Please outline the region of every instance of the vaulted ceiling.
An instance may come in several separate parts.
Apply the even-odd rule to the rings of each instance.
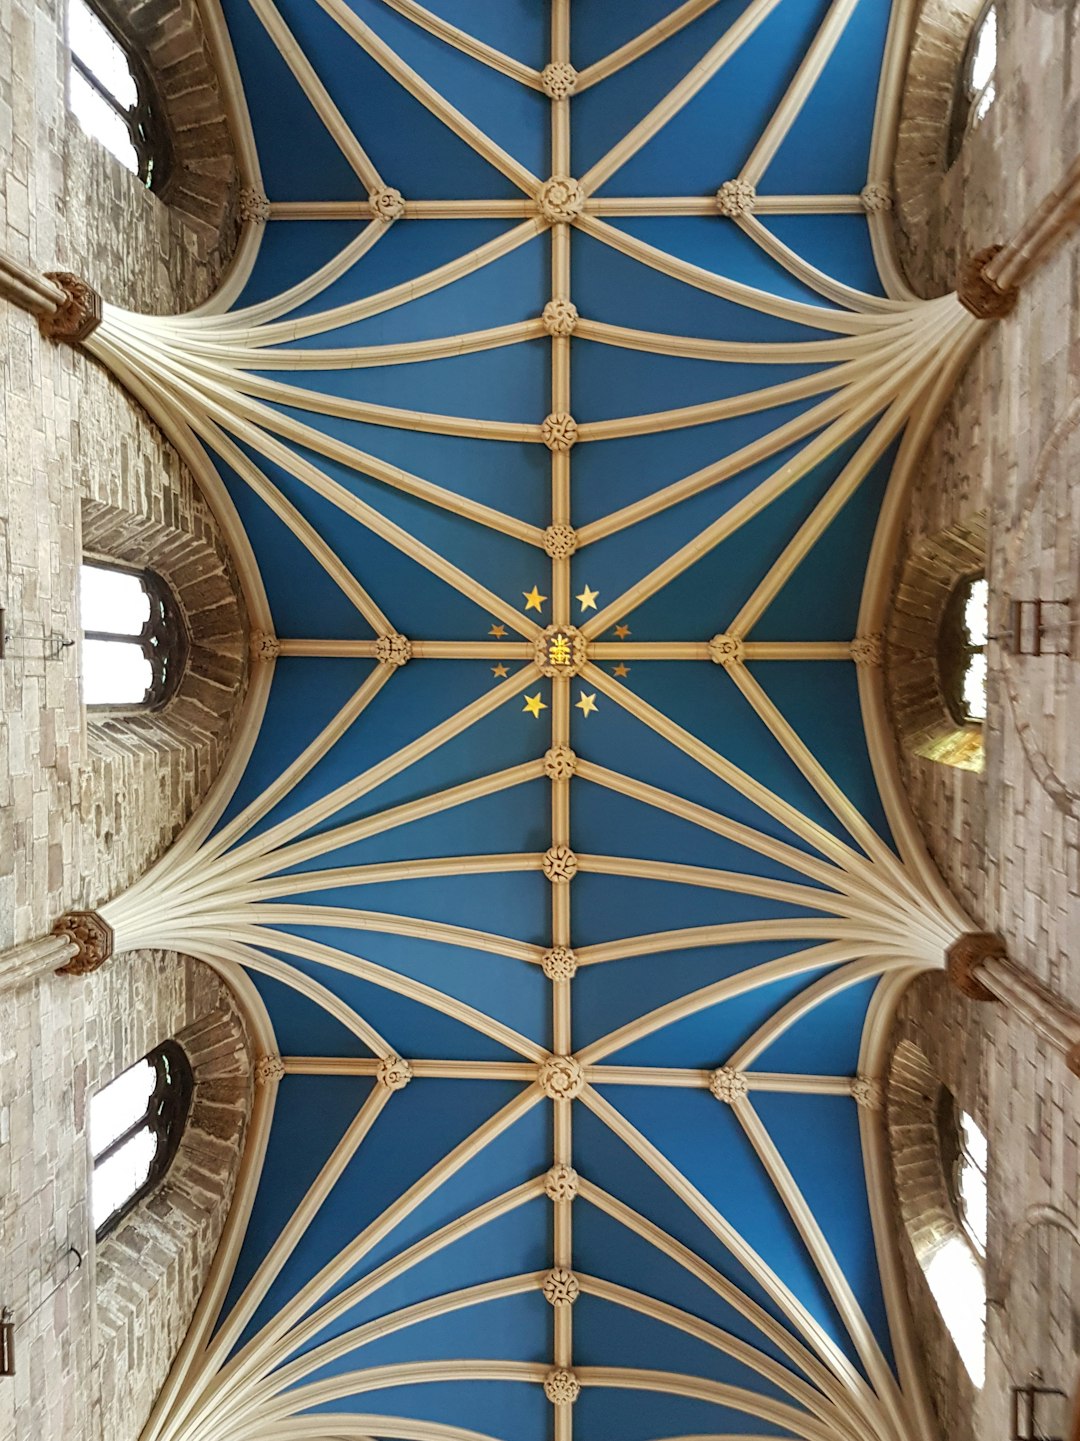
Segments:
[[[887,1225],[878,1075],[897,991],[965,928],[907,818],[883,716],[879,632],[905,482],[925,431],[981,327],[952,296],[922,302],[906,291],[891,253],[888,178],[911,8],[897,0],[387,0],[227,0],[207,7],[244,154],[246,226],[234,270],[214,301],[189,317],[145,317],[110,308],[88,345],[147,405],[184,451],[228,531],[244,580],[257,658],[238,751],[180,842],[140,884],[105,908],[121,946],[170,945],[217,965],[244,995],[264,1052],[253,1142],[226,1239],[196,1323],[146,1431],[147,1441],[475,1441],[699,1441],[767,1436],[922,1441],[932,1430],[919,1388]]]

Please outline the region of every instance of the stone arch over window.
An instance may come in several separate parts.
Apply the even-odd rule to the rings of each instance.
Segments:
[[[238,579],[212,516],[188,478],[170,509],[174,524],[124,510],[103,501],[84,499],[81,506],[83,558],[149,571],[160,577],[175,600],[186,637],[183,665],[170,696],[155,708],[87,708],[87,736],[94,815],[83,814],[104,854],[100,861],[104,872],[90,881],[97,894],[106,895],[146,868],[184,823],[206,792],[229,749],[248,682],[247,622]]]
[[[965,93],[970,47],[986,8],[986,0],[922,0],[914,20],[896,144],[893,185],[898,253],[910,283],[920,295],[941,294],[953,287],[959,235],[955,214],[963,179],[963,165],[956,162],[964,147],[970,98]]]
[[[901,1224],[915,1261],[974,1386],[981,1387],[984,1375],[986,1286],[983,1261],[972,1240],[965,1215],[959,1208],[958,1154],[963,1142],[961,1119],[971,1121],[958,1108],[953,1094],[945,1087],[919,1045],[907,1037],[897,1042],[888,1072],[886,1116],[894,1184]]]
[[[227,986],[206,967],[170,952],[137,952],[115,958],[108,979],[122,989],[150,986],[156,997],[155,1032],[143,1026],[125,1026],[120,1052],[108,1058],[101,1085],[139,1058],[128,1049],[168,1040],[182,1049],[190,1067],[193,1085],[186,1122],[167,1174],[94,1247],[93,1284],[97,1345],[96,1366],[104,1436],[137,1435],[187,1330],[211,1268],[237,1184],[253,1102],[253,1047],[237,1005]],[[175,992],[172,1008],[163,997]]]
[[[958,678],[947,670],[963,660],[942,636],[956,621],[957,598],[964,583],[986,573],[986,514],[981,513],[952,525],[916,546],[902,566],[887,629],[886,686],[893,720],[902,748],[910,754],[967,770],[982,771],[984,760],[982,723],[959,712],[950,698],[958,689]]]
[[[152,176],[152,187],[164,203],[184,217],[210,249],[220,240],[229,248],[235,238],[238,173],[235,147],[219,78],[196,0],[150,0],[134,6],[130,0],[92,0],[92,6],[143,72],[148,92],[146,107],[155,118],[160,133],[154,140],[163,162],[160,181]]]

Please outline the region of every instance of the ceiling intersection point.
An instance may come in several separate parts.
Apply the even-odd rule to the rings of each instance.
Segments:
[[[282,1058],[276,1054],[267,1054],[259,1057],[255,1064],[253,1072],[255,1083],[261,1086],[280,1081],[286,1075],[286,1069]]]
[[[577,762],[577,756],[571,747],[564,745],[557,745],[550,748],[546,753],[544,759],[544,772],[546,777],[553,781],[566,781],[575,773]]]
[[[722,1066],[712,1072],[709,1085],[710,1092],[718,1100],[730,1105],[747,1096],[749,1088],[746,1075],[728,1066]]]
[[[719,633],[711,638],[708,644],[710,658],[713,662],[726,668],[739,663],[743,660],[744,650],[744,644],[742,638],[733,634]]]
[[[564,523],[556,523],[547,527],[544,533],[544,550],[554,560],[568,559],[578,548],[578,536],[573,527]]]
[[[757,196],[756,188],[747,181],[740,179],[731,179],[723,183],[716,192],[716,206],[719,213],[724,216],[735,218],[752,213],[756,206]]]
[[[269,220],[271,212],[270,203],[265,193],[254,187],[249,186],[241,189],[238,200],[238,211],[240,220],[244,222],[262,224]]]
[[[540,1065],[538,1072],[538,1082],[547,1097],[553,1100],[572,1100],[580,1094],[585,1084],[585,1077],[583,1067],[573,1056],[551,1055]]]
[[[893,196],[889,185],[877,182],[873,182],[866,185],[859,195],[864,208],[869,213],[883,213],[893,210]]]
[[[544,1381],[544,1391],[547,1398],[553,1405],[573,1405],[579,1397],[581,1388],[574,1371],[566,1368],[561,1368],[550,1371]]]
[[[576,1302],[580,1293],[580,1286],[577,1278],[571,1270],[563,1267],[555,1267],[545,1275],[542,1285],[544,1297],[553,1308],[560,1309],[571,1306]]]
[[[579,313],[576,306],[569,298],[562,296],[555,296],[545,304],[542,314],[543,323],[548,334],[556,336],[570,336],[576,328],[579,318]]]
[[[851,1083],[851,1094],[857,1105],[871,1111],[881,1111],[884,1106],[884,1088],[882,1082],[876,1078],[859,1074]]]
[[[274,634],[260,630],[252,630],[249,645],[252,658],[257,661],[267,661],[275,659],[280,655],[280,641]]]
[[[368,197],[374,219],[388,223],[405,215],[405,201],[400,189],[388,186],[384,186],[371,191]]]
[[[578,438],[578,426],[573,416],[566,412],[553,412],[542,421],[541,432],[542,440],[549,450],[556,452],[565,452],[571,450]]]
[[[545,951],[542,961],[542,969],[546,977],[553,981],[570,981],[577,972],[578,964],[575,952],[571,948],[559,946]]]
[[[396,1055],[391,1055],[381,1059],[378,1066],[377,1075],[378,1084],[390,1091],[401,1091],[413,1080],[413,1071],[409,1062]]]
[[[585,637],[574,625],[550,625],[538,636],[535,643],[534,660],[541,673],[547,677],[562,676],[572,677],[578,674],[587,662],[587,642]]]
[[[572,222],[582,211],[586,200],[585,190],[577,179],[563,175],[554,175],[542,184],[536,199],[543,218],[550,223],[555,224]]]
[[[575,1199],[579,1190],[579,1176],[574,1168],[565,1164],[556,1164],[547,1173],[544,1180],[544,1190],[547,1197],[554,1203],[569,1203]]]
[[[397,632],[378,637],[375,643],[375,654],[377,660],[393,668],[403,667],[412,657],[412,645],[409,639]]]
[[[576,855],[568,845],[558,845],[550,848],[543,856],[542,865],[545,876],[553,884],[564,884],[570,882],[578,871],[578,860]]]
[[[880,632],[857,636],[851,643],[851,655],[857,666],[878,667],[882,665],[884,656],[884,638]]]
[[[574,94],[578,81],[578,71],[567,61],[553,61],[546,65],[541,73],[541,84],[545,94],[553,100],[563,100]]]

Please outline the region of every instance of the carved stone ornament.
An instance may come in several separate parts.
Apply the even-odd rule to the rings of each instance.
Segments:
[[[581,1387],[573,1371],[565,1368],[550,1371],[544,1381],[544,1390],[546,1398],[554,1405],[574,1405],[580,1394]]]
[[[79,976],[89,974],[100,968],[112,955],[114,936],[112,928],[96,911],[72,911],[58,919],[52,928],[52,933],[75,943],[78,948],[76,954],[56,973]]]
[[[553,452],[568,452],[578,439],[578,426],[573,416],[565,412],[558,412],[547,415],[541,426],[543,443]]]
[[[53,314],[39,317],[39,329],[44,337],[74,345],[83,341],[99,326],[102,316],[101,297],[93,287],[70,271],[45,272],[45,279],[50,280],[64,291],[65,299]]]
[[[542,313],[543,323],[548,334],[558,336],[570,336],[576,327],[579,317],[577,307],[566,297],[555,297],[547,302]]]
[[[710,1080],[709,1088],[712,1095],[720,1101],[731,1104],[747,1095],[748,1085],[746,1075],[728,1066],[722,1066],[713,1071]]]
[[[264,193],[252,187],[244,187],[240,192],[238,199],[238,211],[241,222],[264,223],[271,217],[270,201]]]
[[[548,526],[544,533],[544,549],[549,557],[556,560],[568,559],[578,548],[578,533],[569,525],[557,523]]]
[[[544,855],[542,863],[545,876],[552,884],[562,884],[570,882],[577,872],[578,864],[576,854],[567,846],[563,845],[550,848]]]
[[[259,1057],[254,1066],[254,1079],[256,1084],[262,1086],[281,1080],[286,1075],[286,1069],[281,1057],[276,1055],[266,1055]]]
[[[878,182],[873,182],[864,187],[859,195],[866,213],[884,213],[893,209],[893,198],[892,193],[888,186]]]
[[[571,1056],[554,1055],[549,1057],[540,1067],[538,1075],[539,1084],[547,1097],[553,1100],[572,1100],[580,1094],[585,1084],[584,1072],[579,1062]]]
[[[551,748],[546,752],[544,760],[544,772],[546,777],[553,781],[565,781],[570,779],[576,770],[577,760],[576,754],[569,746],[559,745]]]
[[[413,1078],[412,1068],[407,1061],[395,1055],[391,1055],[380,1060],[377,1071],[377,1082],[389,1091],[399,1091],[404,1089]]]
[[[276,636],[266,632],[256,630],[251,632],[250,641],[250,648],[252,657],[257,660],[264,661],[275,659],[280,655],[280,642]]]
[[[992,245],[977,252],[963,262],[957,278],[957,296],[960,302],[970,313],[983,320],[993,320],[1003,318],[1011,312],[1015,305],[1019,292],[1015,289],[1002,289],[986,276],[985,268],[1003,247],[999,245]]]
[[[576,1198],[579,1188],[579,1178],[577,1172],[570,1166],[557,1164],[546,1173],[544,1184],[545,1195],[554,1203],[570,1203]]]
[[[548,677],[561,676],[573,676],[579,673],[587,661],[587,643],[585,637],[573,625],[553,626],[546,627],[535,642],[534,660],[543,675]]]
[[[542,968],[545,975],[550,981],[570,981],[576,973],[578,964],[574,951],[566,947],[556,947],[545,951],[542,961]]]
[[[543,218],[550,223],[564,223],[572,221],[582,211],[586,199],[583,188],[577,180],[568,176],[554,175],[544,182],[537,197],[537,202]]]
[[[716,193],[716,206],[719,213],[724,216],[735,218],[752,213],[756,205],[757,196],[755,187],[742,179],[733,179],[723,183]]]
[[[972,1000],[986,1002],[994,1001],[997,997],[978,980],[977,968],[984,961],[991,958],[1006,959],[1005,943],[999,935],[987,932],[970,932],[962,935],[946,952],[946,968],[948,979],[955,989]]]
[[[859,1074],[851,1083],[851,1094],[857,1105],[862,1108],[877,1112],[883,1110],[884,1100],[884,1090],[881,1080]]]
[[[377,660],[394,668],[402,667],[411,659],[412,653],[411,643],[405,636],[396,633],[379,637],[375,644],[375,654]]]
[[[851,644],[851,656],[856,665],[870,667],[881,667],[884,657],[884,641],[881,633],[872,633],[855,637]]]
[[[541,82],[545,95],[554,100],[564,100],[574,93],[578,80],[578,73],[572,65],[566,62],[551,62],[545,66],[541,74]]]
[[[743,642],[741,638],[730,634],[722,633],[714,636],[709,642],[709,655],[713,663],[727,667],[741,662],[743,657]]]
[[[564,1268],[558,1267],[551,1270],[544,1279],[542,1289],[545,1298],[552,1307],[559,1308],[573,1305],[580,1293],[579,1283],[573,1272]]]
[[[406,207],[402,193],[394,187],[383,187],[370,192],[368,199],[374,219],[389,223],[404,216]]]

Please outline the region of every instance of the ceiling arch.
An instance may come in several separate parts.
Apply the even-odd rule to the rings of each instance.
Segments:
[[[247,225],[236,267],[214,302],[185,317],[139,316],[109,306],[87,346],[140,396],[189,454],[243,553],[261,663],[246,741],[209,803],[151,874],[104,909],[120,947],[167,944],[208,960],[258,993],[278,1049],[264,1057],[254,1160],[198,1321],[145,1431],[145,1441],[293,1441],[334,1438],[677,1441],[768,1436],[921,1441],[930,1434],[883,1225],[877,1078],[891,999],[967,926],[918,846],[890,767],[881,711],[879,621],[890,528],[921,433],[983,327],[953,296],[919,301],[904,288],[890,249],[887,180],[910,5],[871,0],[556,0],[544,7],[463,0],[225,0],[208,14],[243,110]]]

